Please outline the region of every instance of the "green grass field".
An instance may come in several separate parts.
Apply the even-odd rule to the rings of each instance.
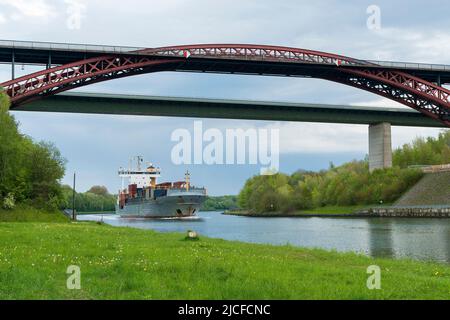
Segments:
[[[422,299],[450,299],[450,266],[445,264],[416,262],[404,260],[372,259],[364,256],[292,247],[249,244],[201,237],[199,241],[184,240],[184,234],[174,233],[159,233],[153,231],[114,227],[85,222],[72,223],[12,222],[0,222],[0,299]],[[69,265],[78,265],[81,270],[81,290],[70,290],[66,288],[67,275],[66,270]],[[376,264],[381,268],[381,290],[369,290],[366,286],[368,266]]]
[[[355,205],[353,206],[328,206],[320,207],[312,209],[308,209],[295,212],[295,213],[300,214],[350,214],[371,206],[363,205]]]
[[[0,222],[68,222],[69,220],[65,215],[58,211],[56,212],[47,212],[40,210],[34,208],[29,206],[23,205],[19,205],[13,210],[5,210],[0,208]]]

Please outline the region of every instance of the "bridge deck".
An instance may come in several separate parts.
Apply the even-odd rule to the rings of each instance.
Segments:
[[[373,124],[383,122],[389,122],[393,125],[404,126],[436,127],[445,127],[439,122],[435,121],[412,109],[355,106],[277,102],[235,100],[188,98],[130,95],[73,92],[52,96],[16,107],[14,111],[32,111],[55,112],[107,114],[189,117],[235,119],[311,122],[360,124]]]

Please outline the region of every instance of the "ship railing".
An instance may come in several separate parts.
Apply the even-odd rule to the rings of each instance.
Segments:
[[[202,191],[203,194],[206,194],[206,190],[205,188],[195,187],[190,187],[189,189],[183,188],[172,188],[169,190],[176,192],[180,192],[180,193],[184,192],[201,191]]]

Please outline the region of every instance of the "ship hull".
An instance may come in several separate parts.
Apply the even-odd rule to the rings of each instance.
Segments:
[[[131,199],[122,209],[116,204],[116,213],[122,217],[127,218],[160,218],[183,217],[187,217],[195,215],[199,211],[202,204],[206,199],[206,196],[202,194],[184,192],[179,194],[174,194],[154,199],[147,199],[143,198],[135,199]]]

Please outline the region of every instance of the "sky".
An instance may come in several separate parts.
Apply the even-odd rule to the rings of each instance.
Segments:
[[[0,0],[0,39],[150,47],[204,43],[242,43],[280,45],[331,52],[362,59],[450,64],[450,22],[446,13],[450,7],[448,1],[294,1],[259,1],[154,0],[150,1],[86,0]],[[86,191],[93,185],[104,185],[112,192],[117,192],[121,185],[116,170],[121,166],[127,167],[130,156],[140,155],[162,168],[162,181],[183,180],[186,169],[190,171],[193,184],[206,187],[211,195],[237,194],[247,178],[259,173],[260,165],[250,164],[206,165],[175,165],[171,158],[171,151],[176,143],[170,139],[175,129],[193,129],[195,118],[185,118],[98,115],[22,112],[12,112],[20,124],[21,131],[36,140],[53,141],[68,162],[63,183],[71,183],[73,173],[77,172],[77,191]],[[343,85],[316,79],[180,73],[163,72],[120,79],[87,86],[77,91],[182,97],[190,97],[362,105],[374,107],[405,107],[385,98]],[[299,169],[314,170],[326,169],[330,163],[339,164],[355,159],[363,159],[368,152],[368,128],[364,125],[330,124],[287,122],[202,119],[204,128],[216,128],[223,132],[230,128],[280,129],[280,172],[291,173]],[[393,127],[392,132],[394,148],[410,142],[416,137],[436,136],[440,130],[429,128]],[[379,28],[368,27],[367,21],[373,17],[373,4],[379,9]],[[10,79],[10,66],[0,64],[0,82]],[[17,66],[16,75],[28,74],[39,69],[31,66]]]

